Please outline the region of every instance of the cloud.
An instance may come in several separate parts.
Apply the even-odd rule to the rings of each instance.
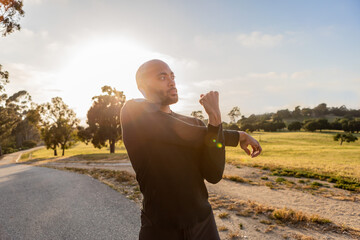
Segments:
[[[263,79],[288,79],[289,74],[285,73],[267,72],[269,73],[252,73],[248,74],[248,77],[252,78]]]
[[[310,71],[301,71],[299,72],[295,72],[291,74],[291,79],[303,79],[309,77],[311,73]]]
[[[195,82],[193,84],[194,86],[201,87],[216,87],[221,86],[225,83],[224,82],[223,80],[203,80],[205,81]]]
[[[281,34],[272,35],[268,34],[262,34],[264,33],[253,31],[255,32],[253,32],[249,34],[241,34],[237,36],[237,40],[241,43],[240,44],[246,47],[274,47],[280,45],[283,39],[283,35]]]
[[[42,0],[25,0],[25,3],[28,4],[36,5],[37,4],[41,4],[42,2]]]

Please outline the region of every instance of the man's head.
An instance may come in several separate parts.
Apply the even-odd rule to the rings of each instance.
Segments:
[[[174,74],[166,63],[160,60],[155,59],[146,62],[140,66],[136,74],[136,80],[138,88],[141,91],[145,98],[153,102],[159,103],[162,105],[169,105],[178,102],[178,96],[176,87],[174,79],[175,79]]]

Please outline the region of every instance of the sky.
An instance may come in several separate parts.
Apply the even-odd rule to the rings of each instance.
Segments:
[[[5,86],[9,95],[23,89],[28,91],[37,104],[45,103],[58,96],[76,112],[82,123],[86,123],[86,114],[91,106],[93,96],[100,95],[102,86],[109,85],[123,92],[128,99],[143,97],[136,87],[135,72],[144,61],[156,58],[166,61],[175,74],[180,101],[171,107],[173,111],[186,115],[196,110],[203,110],[198,101],[200,94],[216,89],[220,95],[220,105],[223,121],[229,121],[227,114],[235,106],[239,107],[242,115],[266,113],[284,109],[292,110],[297,106],[314,107],[321,103],[337,107],[344,105],[353,109],[360,109],[360,0],[280,1],[254,0],[197,0],[161,1],[135,0],[131,1],[117,0],[24,0],[25,17],[20,20],[22,30],[0,38],[0,63],[10,74],[10,83]]]

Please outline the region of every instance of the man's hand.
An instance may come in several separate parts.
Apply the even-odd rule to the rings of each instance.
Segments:
[[[200,99],[199,101],[200,103],[204,108],[209,117],[209,124],[214,125],[212,126],[217,126],[221,124],[221,115],[219,107],[219,93],[216,91],[210,91],[209,93],[203,94],[200,95]]]
[[[241,131],[239,131],[240,136],[239,138],[240,146],[246,153],[252,157],[252,158],[257,156],[261,153],[262,149],[258,141],[251,136],[245,132]],[[248,148],[249,144],[252,148],[252,154]]]

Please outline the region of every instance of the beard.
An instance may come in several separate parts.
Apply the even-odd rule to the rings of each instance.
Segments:
[[[173,89],[169,89],[168,91],[165,91],[157,89],[149,89],[152,96],[156,96],[156,103],[157,103],[164,106],[166,105],[170,105],[178,102],[178,94],[172,94],[169,92]]]

